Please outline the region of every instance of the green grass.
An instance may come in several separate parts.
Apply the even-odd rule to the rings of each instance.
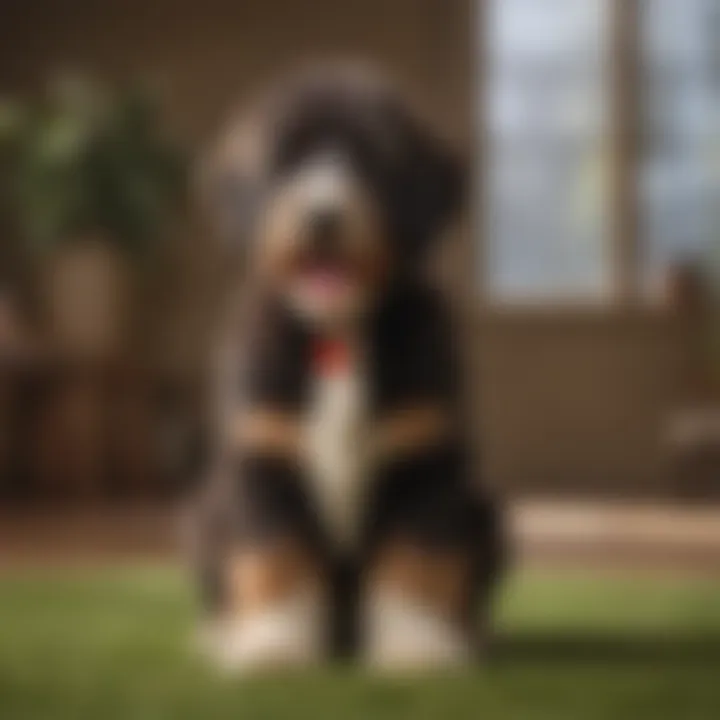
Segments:
[[[73,720],[130,720],[195,719],[272,720],[276,718],[458,720],[481,718],[531,720],[720,719],[720,581],[598,577],[521,575],[509,582],[501,600],[499,621],[502,637],[493,661],[485,668],[459,676],[436,676],[413,681],[372,678],[352,668],[334,668],[312,674],[241,681],[216,677],[189,649],[193,612],[192,594],[180,574],[167,568],[122,568],[91,571],[7,572],[0,576],[0,719],[5,720],[62,719]]]

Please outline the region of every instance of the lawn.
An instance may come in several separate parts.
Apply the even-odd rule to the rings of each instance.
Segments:
[[[59,571],[4,571],[0,577],[0,719],[5,720],[64,719],[70,720],[257,719],[291,718],[328,719],[444,719],[487,718],[530,720],[659,719],[695,720],[720,718],[720,580],[674,580],[642,577],[609,578],[590,575],[518,575],[507,584],[499,607],[501,639],[492,662],[483,669],[460,676],[436,676],[413,681],[372,678],[353,668],[337,668],[306,675],[240,681],[218,678],[187,649],[193,614],[193,597],[181,574],[171,568],[119,567],[115,569]]]

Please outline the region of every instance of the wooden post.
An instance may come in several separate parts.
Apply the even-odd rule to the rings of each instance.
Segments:
[[[616,295],[620,304],[628,304],[637,299],[640,276],[639,170],[641,147],[642,109],[641,88],[641,61],[639,48],[640,16],[640,0],[610,0],[610,68],[613,156],[611,182],[612,241]]]

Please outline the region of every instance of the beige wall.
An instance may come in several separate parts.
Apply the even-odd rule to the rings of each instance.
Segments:
[[[36,87],[50,68],[88,66],[100,75],[118,79],[146,74],[156,79],[163,92],[175,132],[193,144],[207,138],[237,97],[303,58],[334,55],[371,57],[420,90],[427,105],[452,133],[476,148],[475,161],[482,160],[480,137],[473,146],[473,96],[479,80],[473,73],[472,16],[470,0],[174,0],[67,0],[18,0],[4,4],[0,35],[0,75],[3,91]],[[682,392],[681,353],[671,321],[659,315],[622,312],[504,313],[480,312],[473,302],[467,304],[467,326],[477,358],[471,363],[477,388],[482,450],[491,480],[510,489],[637,492],[660,493],[665,482],[660,438],[669,411]],[[172,270],[156,293],[159,351],[181,364],[193,364],[202,346],[221,257],[200,231],[192,230],[179,239]],[[475,280],[474,243],[462,244],[455,273],[467,296]]]

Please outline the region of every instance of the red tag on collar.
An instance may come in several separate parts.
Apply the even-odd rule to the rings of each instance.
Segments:
[[[347,342],[342,339],[334,338],[323,338],[315,341],[312,350],[312,367],[315,374],[326,375],[339,374],[345,372],[349,367],[351,355],[350,348]]]

